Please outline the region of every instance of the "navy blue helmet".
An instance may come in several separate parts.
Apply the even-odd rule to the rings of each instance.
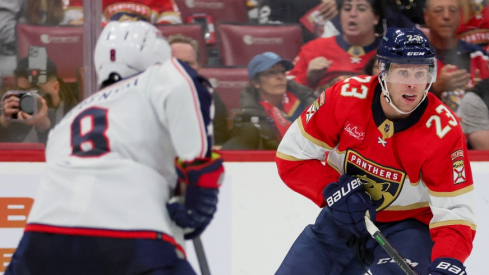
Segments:
[[[435,63],[435,52],[423,32],[416,28],[394,28],[389,28],[378,46],[377,55],[378,60],[388,63],[409,64],[426,64],[430,65]]]
[[[387,31],[380,43],[377,50],[377,56],[379,67],[379,80],[383,94],[389,104],[397,111],[402,114],[406,114],[410,113],[416,109],[426,97],[431,86],[436,80],[437,71],[436,66],[435,50],[430,44],[423,32],[416,28],[395,28],[391,27]],[[414,109],[408,112],[402,111],[392,102],[387,85],[388,82],[399,83],[403,83],[413,85],[425,85],[425,90],[422,99]],[[417,79],[410,78],[395,74],[389,74],[392,63],[405,65],[406,67],[428,65],[427,74]]]

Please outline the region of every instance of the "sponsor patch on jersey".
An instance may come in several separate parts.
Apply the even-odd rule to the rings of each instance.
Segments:
[[[458,158],[462,157],[462,159],[464,155],[463,154],[463,150],[460,149],[455,151],[451,154],[451,160],[453,161]]]
[[[361,179],[365,189],[369,194],[377,207],[376,211],[381,211],[390,205],[399,195],[406,177],[406,173],[404,171],[381,165],[364,157],[357,152],[349,149],[346,154],[345,163],[345,172],[351,175],[356,175]]]
[[[309,121],[319,108],[319,105],[318,100],[315,100],[310,106],[306,112],[306,123],[310,122]]]
[[[457,160],[453,162],[453,172],[454,184],[460,184],[466,182],[465,169],[464,160]]]
[[[364,140],[365,138],[365,131],[362,130],[358,128],[358,126],[351,124],[353,123],[348,123],[345,127],[344,129],[348,134],[356,139],[360,140]]]

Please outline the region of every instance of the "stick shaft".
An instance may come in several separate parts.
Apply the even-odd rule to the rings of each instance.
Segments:
[[[404,259],[400,254],[390,243],[373,222],[366,215],[365,220],[367,229],[371,235],[391,257],[399,266],[405,273],[407,275],[418,275],[412,268]]]
[[[199,236],[192,239],[193,243],[196,254],[199,264],[201,272],[202,275],[209,275],[211,274],[203,246],[202,242]]]

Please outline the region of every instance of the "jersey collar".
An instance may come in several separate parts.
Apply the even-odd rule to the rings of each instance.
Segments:
[[[416,124],[420,119],[424,113],[428,105],[428,97],[426,97],[424,101],[410,114],[408,118],[394,122],[394,134],[405,130]],[[375,88],[375,91],[371,108],[373,116],[374,121],[377,127],[378,127],[387,120],[387,119],[382,109],[380,101],[380,97],[382,93],[381,91],[381,87],[378,83]]]

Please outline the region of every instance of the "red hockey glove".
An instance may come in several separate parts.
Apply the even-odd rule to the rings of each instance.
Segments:
[[[168,211],[171,218],[179,226],[186,229],[185,239],[191,239],[201,234],[205,229],[212,219],[217,209],[219,187],[221,185],[224,173],[224,169],[222,165],[223,159],[217,154],[213,153],[212,158],[201,159],[188,163],[183,163],[177,160],[176,167],[179,179],[177,186],[177,197],[171,199],[167,206]]]

